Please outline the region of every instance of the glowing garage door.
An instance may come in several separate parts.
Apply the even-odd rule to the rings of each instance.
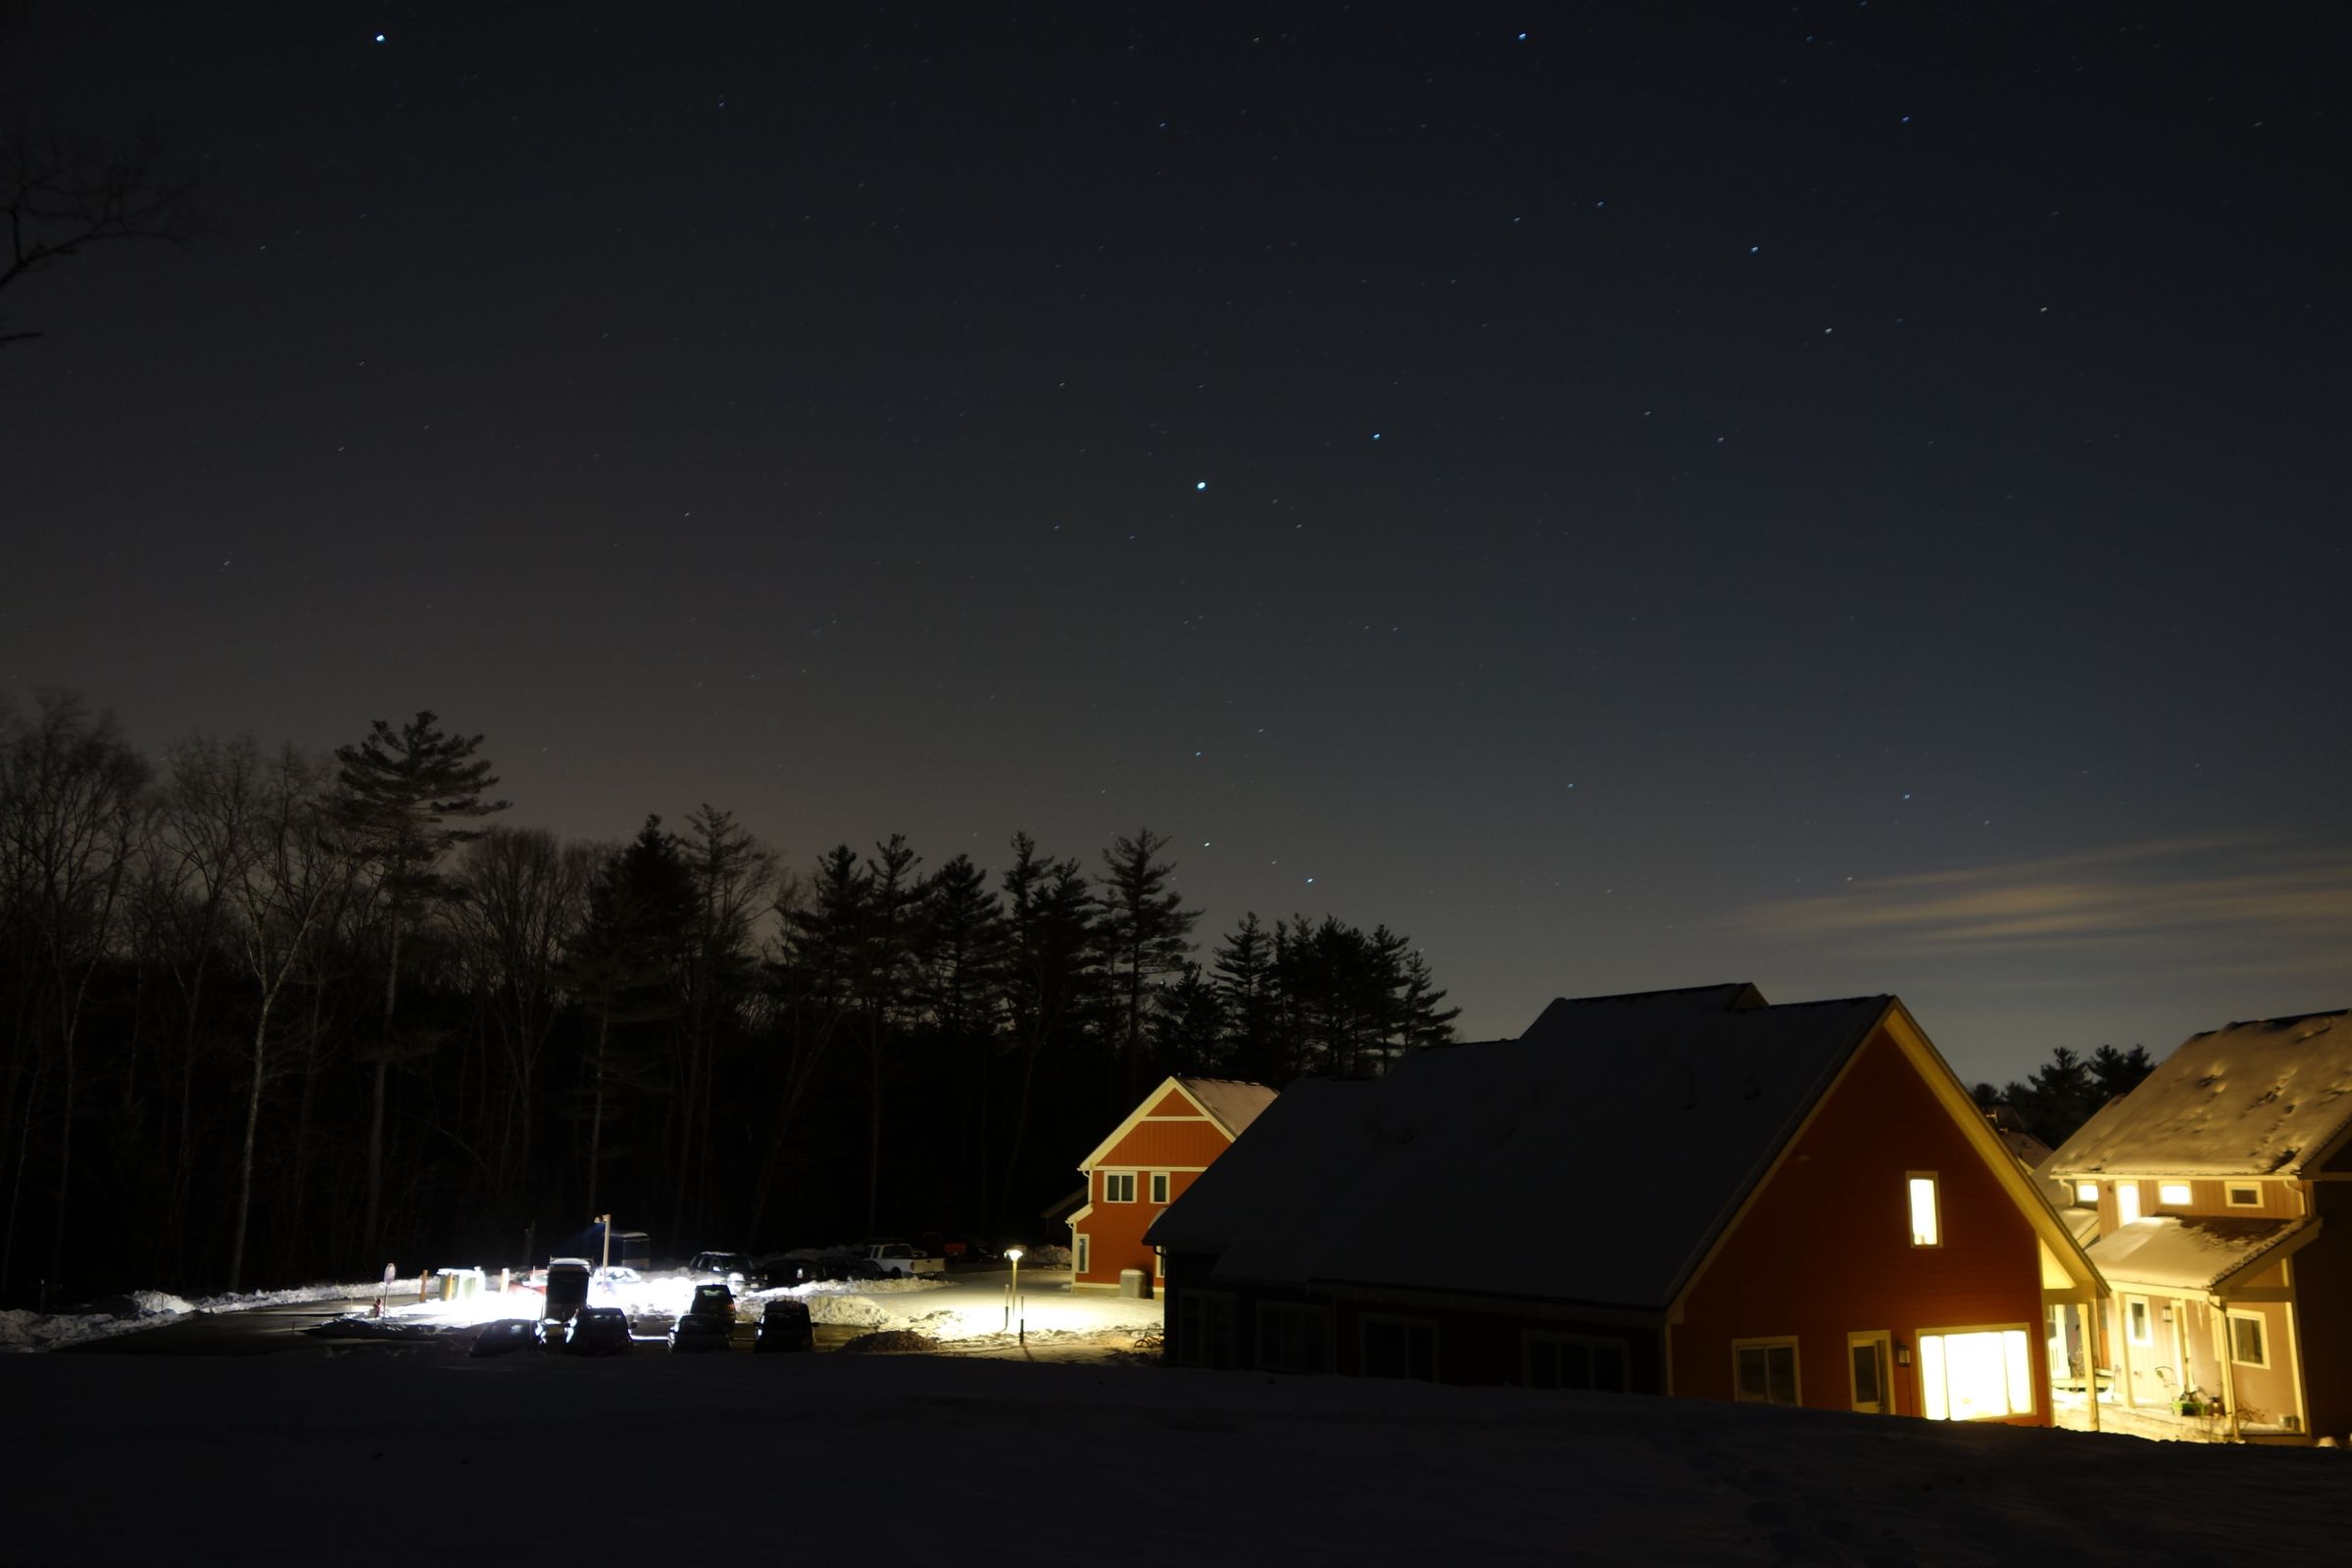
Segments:
[[[2032,1413],[2035,1410],[2028,1334],[2023,1328],[1960,1333],[1921,1335],[1919,1345],[1925,1414],[1928,1419],[1974,1420]]]

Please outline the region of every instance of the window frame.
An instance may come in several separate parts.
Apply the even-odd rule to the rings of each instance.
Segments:
[[[1091,1233],[1073,1232],[1073,1252],[1074,1272],[1080,1276],[1090,1272],[1091,1243]]]
[[[1906,1172],[1906,1194],[1911,1245],[1915,1249],[1938,1249],[1943,1245],[1939,1178],[1936,1171],[1913,1170]],[[1928,1229],[1923,1240],[1920,1224],[1920,1187],[1926,1185]]]
[[[1213,1370],[1234,1370],[1240,1365],[1238,1342],[1238,1299],[1232,1292],[1189,1289],[1176,1295],[1177,1324],[1177,1365]]]
[[[2115,1184],[2116,1205],[2119,1226],[2133,1223],[2143,1217],[2145,1212],[2142,1201],[2141,1183],[2136,1179],[2129,1181],[2119,1181]],[[2126,1205],[2125,1195],[2128,1188],[2131,1195],[2130,1204]],[[2127,1205],[2130,1211],[2126,1213]]]
[[[2095,1181],[2078,1181],[2073,1184],[2076,1204],[2095,1206],[2100,1197],[2100,1184]]]
[[[1149,1176],[1150,1200],[1152,1204],[1164,1206],[1170,1201],[1171,1174],[1164,1171],[1152,1171]]]
[[[1803,1406],[1803,1387],[1800,1347],[1798,1337],[1791,1335],[1742,1338],[1732,1340],[1733,1371],[1733,1395],[1735,1402],[1762,1403],[1787,1408],[1798,1408]],[[1749,1349],[1767,1352],[1765,1383],[1767,1396],[1761,1400],[1748,1397],[1742,1390],[1740,1370],[1740,1356]],[[1771,1397],[1770,1350],[1786,1348],[1789,1352],[1790,1380],[1790,1400],[1785,1405]]]
[[[1915,1376],[1920,1386],[1922,1418],[1953,1425],[1985,1422],[2005,1422],[2042,1416],[2048,1371],[2046,1364],[2037,1371],[2035,1364],[2035,1327],[2030,1323],[2012,1323],[1922,1327],[1915,1332]],[[1931,1397],[1927,1372],[1927,1342],[1978,1337],[2002,1336],[2005,1400],[2021,1388],[2027,1403],[1992,1414],[1963,1417],[1950,1413],[1949,1348],[1939,1348],[1937,1353],[1946,1371],[1944,1386],[1938,1393],[1945,1411],[1940,1417],[1928,1413],[1937,1400]],[[2024,1353],[2024,1371],[2015,1390],[2010,1385],[2007,1335],[2017,1335]]]
[[[1440,1383],[1439,1368],[1440,1327],[1437,1319],[1399,1314],[1367,1312],[1357,1317],[1357,1371],[1359,1376],[1384,1378],[1393,1381],[1425,1381],[1432,1384]],[[1377,1328],[1428,1332],[1428,1377],[1417,1377],[1410,1370],[1399,1376],[1370,1371],[1368,1363],[1368,1332]],[[1407,1359],[1409,1365],[1411,1352],[1408,1347]]]
[[[1132,1203],[1136,1201],[1136,1171],[1103,1171],[1103,1202],[1108,1203]]]
[[[2194,1201],[2193,1185],[2186,1181],[2172,1182],[2160,1181],[2158,1185],[2158,1207],[2190,1207]],[[2177,1198],[2172,1195],[2176,1193],[2180,1195]]]
[[[2228,1309],[2228,1330],[2230,1356],[2232,1364],[2267,1369],[2272,1366],[2268,1318],[2260,1312],[2234,1307]],[[2254,1324],[2259,1358],[2241,1356],[2237,1326],[2241,1321]]]
[[[1333,1313],[1328,1306],[1314,1306],[1299,1302],[1261,1300],[1255,1303],[1254,1325],[1253,1363],[1257,1370],[1303,1375],[1329,1375],[1333,1366]],[[1269,1319],[1290,1314],[1316,1322],[1320,1364],[1311,1367],[1279,1364],[1268,1359],[1268,1344],[1278,1342],[1278,1337],[1268,1334]]]
[[[1580,1392],[1628,1394],[1632,1392],[1630,1341],[1601,1336],[1526,1329],[1521,1336],[1521,1374],[1523,1386],[1541,1392]],[[1598,1388],[1588,1379],[1588,1386],[1579,1389],[1556,1380],[1556,1348],[1570,1346],[1586,1349],[1588,1373],[1592,1368],[1592,1351],[1604,1350],[1615,1352],[1620,1379],[1615,1388]],[[1534,1351],[1538,1346],[1554,1347],[1555,1382],[1546,1389],[1538,1385],[1533,1365]]]
[[[2265,1197],[2260,1183],[2232,1183],[2225,1182],[2225,1206],[2232,1208],[2261,1208],[2265,1206]],[[2238,1197],[2240,1193],[2251,1194],[2250,1200],[2240,1201]]]
[[[2155,1342],[2155,1327],[2156,1321],[2151,1298],[2143,1295],[2124,1295],[2122,1300],[2125,1338],[2129,1345],[2140,1348],[2152,1348]]]

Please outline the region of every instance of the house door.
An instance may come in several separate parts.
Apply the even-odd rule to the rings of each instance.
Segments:
[[[1852,1409],[1864,1413],[1892,1413],[1894,1407],[1890,1376],[1889,1334],[1881,1331],[1848,1334]]]

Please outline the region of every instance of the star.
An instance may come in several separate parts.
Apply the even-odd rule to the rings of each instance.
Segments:
[[[1203,479],[1196,482],[1195,488],[1197,492],[1203,491],[1207,488],[1207,482]]]

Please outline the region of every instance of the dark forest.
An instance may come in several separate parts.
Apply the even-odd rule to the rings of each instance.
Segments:
[[[1166,1072],[1288,1081],[1304,1074],[1374,1074],[1400,1052],[1448,1040],[1453,1010],[1406,937],[1320,916],[1249,917],[1202,949],[1165,839],[1144,828],[1105,847],[1045,846],[1016,831],[991,865],[960,854],[933,865],[897,834],[794,864],[710,804],[672,821],[650,815],[625,843],[570,841],[523,824],[497,792],[493,742],[445,729],[432,712],[374,726],[328,758],[241,738],[193,736],[144,756],[108,713],[56,694],[0,723],[0,1303],[57,1303],[136,1286],[214,1292],[399,1266],[521,1263],[577,1234],[596,1212],[652,1235],[656,1254],[828,1242],[879,1229],[1059,1242],[1042,1210],[1075,1186],[1074,1163]]]

